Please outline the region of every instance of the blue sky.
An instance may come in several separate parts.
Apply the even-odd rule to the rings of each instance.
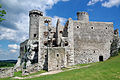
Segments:
[[[74,20],[78,19],[76,17],[77,10],[78,11],[84,11],[88,12],[90,19],[90,21],[107,22],[113,22],[114,24],[114,29],[120,29],[120,0],[0,0],[0,4],[2,4],[3,8],[4,9],[5,9],[7,13],[5,16],[5,18],[6,20],[1,23],[0,26],[0,60],[15,59],[17,59],[19,55],[19,44],[23,41],[27,39],[29,34],[29,18],[28,14],[30,10],[35,9],[37,9],[43,12],[45,16],[49,16],[52,17],[54,23],[53,24],[54,26],[57,19],[60,18],[62,25],[63,23],[63,26],[67,19],[71,17]]]

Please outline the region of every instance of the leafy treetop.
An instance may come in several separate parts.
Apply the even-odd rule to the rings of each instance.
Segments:
[[[2,18],[6,13],[6,11],[2,9],[2,5],[0,3],[0,22],[2,22],[4,20],[6,20]]]

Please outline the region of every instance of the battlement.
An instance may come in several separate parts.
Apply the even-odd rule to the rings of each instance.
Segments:
[[[77,12],[77,20],[84,22],[89,22],[89,16],[87,12]]]
[[[38,15],[43,16],[43,12],[42,12],[38,10],[33,10],[29,11],[29,16],[33,14],[37,14]]]
[[[86,12],[77,12],[77,15],[90,15]]]

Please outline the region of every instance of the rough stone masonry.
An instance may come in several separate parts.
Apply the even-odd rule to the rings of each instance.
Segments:
[[[31,10],[29,13],[30,20],[29,27],[29,39],[28,39],[20,44],[20,57],[19,57],[17,65],[15,66],[16,72],[18,68],[22,68],[20,69],[23,70],[23,75],[26,74],[39,71],[39,70],[44,69],[49,71],[61,69],[61,68],[70,66],[78,64],[89,63],[102,61],[107,60],[110,56],[111,52],[112,46],[111,46],[113,42],[115,33],[114,34],[113,26],[113,22],[95,22],[89,21],[89,16],[87,12],[77,12],[77,20],[72,20],[74,19],[69,18],[64,26],[62,26],[59,19],[57,21],[56,27],[52,26],[52,18],[50,17],[45,17],[41,11],[37,10]],[[114,50],[115,52],[115,47]]]

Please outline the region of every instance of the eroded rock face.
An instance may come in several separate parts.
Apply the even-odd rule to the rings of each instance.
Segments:
[[[115,31],[114,29],[113,41],[111,45],[111,54],[110,52],[111,56],[114,56],[118,55],[118,52],[120,48],[120,44],[119,31],[117,28]]]
[[[30,68],[22,69],[22,75],[30,75],[28,74],[38,72],[38,64],[36,64],[38,63],[34,64],[30,66],[28,67]]]
[[[14,71],[17,72],[22,70],[21,62],[21,58],[18,58],[16,65],[14,67]]]
[[[31,66],[33,61],[36,60],[37,60],[36,54],[37,56],[38,52],[38,41],[34,40],[28,40],[27,44],[26,45],[24,59],[24,61],[26,65],[23,66],[27,67]]]

